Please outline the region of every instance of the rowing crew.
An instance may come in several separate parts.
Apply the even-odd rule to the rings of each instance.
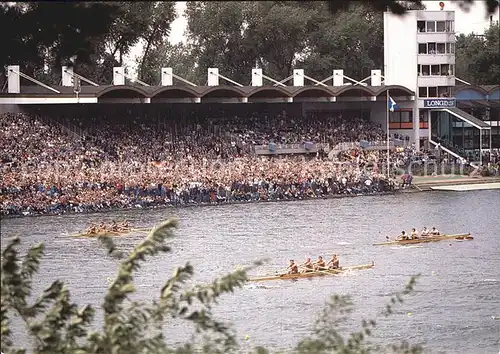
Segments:
[[[321,255],[315,262],[312,262],[310,258],[307,256],[305,262],[301,264],[297,264],[294,260],[290,260],[289,266],[287,268],[289,274],[294,274],[310,272],[317,271],[321,271],[335,269],[340,269],[339,264],[339,258],[334,254],[330,261],[326,262]]]
[[[403,240],[418,239],[419,237],[426,238],[424,237],[435,236],[439,236],[440,232],[434,227],[430,230],[429,230],[425,227],[421,230],[420,236],[419,236],[415,228],[413,228],[409,236],[404,229],[401,234],[397,239],[399,240]]]
[[[125,232],[130,231],[130,227],[128,221],[118,222],[117,223],[114,219],[109,225],[106,224],[101,222],[100,224],[96,225],[91,225],[91,226],[87,228],[86,233],[89,234],[102,234],[108,232]]]

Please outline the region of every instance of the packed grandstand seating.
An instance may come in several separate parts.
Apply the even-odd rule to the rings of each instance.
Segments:
[[[333,160],[322,154],[270,157],[259,157],[252,153],[253,146],[273,141],[279,143],[322,142],[331,146],[343,142],[384,140],[384,133],[381,128],[363,119],[319,116],[299,117],[287,117],[284,112],[273,117],[254,115],[246,118],[214,119],[184,121],[181,125],[163,124],[152,120],[117,117],[108,119],[72,120],[82,134],[77,134],[54,120],[23,113],[0,115],[0,136],[2,180],[0,186],[1,211],[3,215],[26,215],[93,211],[110,208],[138,208],[155,206],[298,199],[321,198],[337,195],[384,192],[397,188],[397,181],[385,178],[385,152],[357,149],[338,153]],[[391,154],[391,163],[396,167],[407,167],[420,153],[408,146]]]

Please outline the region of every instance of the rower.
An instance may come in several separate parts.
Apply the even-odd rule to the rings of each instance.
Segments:
[[[411,239],[418,239],[418,233],[417,233],[415,228],[412,228],[412,230],[410,236]]]
[[[408,240],[409,238],[405,231],[404,230],[400,233],[402,234],[398,237],[398,240]]]
[[[339,260],[336,254],[334,254],[332,258],[327,264],[328,269],[339,269]]]
[[[440,232],[435,228],[437,227],[433,227],[430,233],[431,235],[436,236],[440,235]]]
[[[426,227],[424,227],[421,232],[421,236],[424,237],[430,236],[429,235],[430,232],[429,231]]]
[[[295,262],[294,260],[290,260],[289,266],[287,267],[288,271],[288,274],[297,274],[298,272],[298,266]]]
[[[110,230],[114,232],[116,232],[120,231],[119,228],[119,226],[115,220],[112,220],[112,222],[110,226]]]
[[[318,258],[316,262],[314,264],[314,269],[317,270],[325,270],[326,268],[326,264],[322,256],[318,256]]]
[[[300,266],[303,268],[302,272],[310,272],[314,270],[314,266],[309,257],[306,257],[306,261]]]
[[[102,222],[98,225],[97,230],[96,234],[97,233],[104,232],[106,231],[106,225]]]

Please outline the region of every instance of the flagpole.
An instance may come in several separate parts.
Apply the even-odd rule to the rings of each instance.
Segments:
[[[390,138],[389,131],[389,126],[390,128],[389,121],[389,95],[389,90],[387,90],[386,93],[386,118],[387,142],[387,174],[388,180],[390,177],[390,153],[389,136]]]

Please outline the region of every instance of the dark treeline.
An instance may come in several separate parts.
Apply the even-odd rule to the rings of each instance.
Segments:
[[[135,45],[142,43],[143,51],[137,60],[139,78],[153,85],[160,83],[160,67],[172,67],[175,74],[204,86],[208,67],[219,67],[223,75],[245,85],[251,82],[251,67],[261,67],[266,75],[281,80],[291,75],[293,68],[303,68],[308,75],[318,80],[331,76],[333,69],[344,69],[345,75],[358,79],[369,76],[371,69],[383,69],[383,12],[388,5],[396,13],[409,9],[424,9],[421,1],[364,0],[355,2],[349,1],[320,2],[298,1],[188,2],[185,16],[187,21],[186,42],[172,45],[168,41],[172,23],[177,17],[174,2],[44,2],[0,4],[0,34],[2,41],[0,80],[1,88],[5,80],[4,65],[19,64],[24,73],[51,84],[60,84],[60,65],[74,65],[76,72],[100,84],[109,84],[112,80],[112,66],[127,65],[125,59]],[[498,24],[491,27],[484,37],[460,35],[457,39],[457,76],[477,84],[495,84],[500,82],[498,61],[499,33]],[[486,0],[485,12],[493,11],[498,4],[497,0]]]

